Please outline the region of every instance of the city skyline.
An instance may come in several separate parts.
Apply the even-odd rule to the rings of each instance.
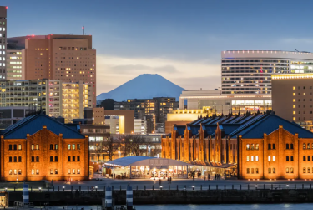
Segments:
[[[307,7],[299,9],[294,8],[291,1],[284,1],[284,4],[266,1],[256,7],[254,3],[247,1],[221,3],[216,1],[199,1],[195,4],[189,1],[148,1],[116,2],[103,1],[85,5],[83,1],[76,1],[75,5],[59,0],[47,3],[35,0],[27,2],[3,0],[2,5],[8,6],[8,37],[12,37],[33,34],[82,34],[82,26],[86,27],[84,33],[93,35],[94,42],[93,46],[97,51],[98,85],[97,89],[98,94],[111,90],[141,74],[159,74],[186,89],[214,89],[220,87],[220,51],[231,49],[248,49],[291,50],[295,49],[310,51],[313,41],[309,36],[311,29],[305,26],[311,2],[305,1]],[[31,25],[25,23],[19,19],[20,15],[26,16]],[[294,25],[301,26],[301,32],[285,26],[290,26]],[[277,12],[276,5],[285,13]],[[53,15],[58,11],[58,16]]]

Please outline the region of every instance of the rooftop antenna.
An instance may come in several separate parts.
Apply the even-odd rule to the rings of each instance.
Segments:
[[[84,36],[84,26],[82,27],[83,33]]]

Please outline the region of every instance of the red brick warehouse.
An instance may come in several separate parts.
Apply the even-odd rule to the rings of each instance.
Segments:
[[[48,116],[44,115],[30,116],[9,127],[3,131],[0,139],[1,145],[1,181],[18,181],[63,180],[88,180],[88,138],[83,135]]]

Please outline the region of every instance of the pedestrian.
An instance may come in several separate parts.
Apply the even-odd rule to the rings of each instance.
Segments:
[[[161,186],[161,179],[159,179],[159,186]]]
[[[216,180],[216,175],[218,174],[215,174],[214,180]]]
[[[193,180],[194,182],[194,177],[195,175],[193,173]]]

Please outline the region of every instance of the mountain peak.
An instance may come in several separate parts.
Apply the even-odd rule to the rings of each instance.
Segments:
[[[125,101],[129,99],[151,99],[154,97],[175,97],[177,101],[180,95],[184,89],[177,85],[166,79],[162,76],[157,74],[142,74],[127,82],[113,90],[112,90],[107,93],[103,93],[97,96],[97,100],[113,99],[116,101]]]

